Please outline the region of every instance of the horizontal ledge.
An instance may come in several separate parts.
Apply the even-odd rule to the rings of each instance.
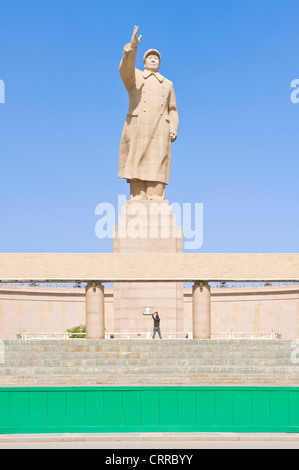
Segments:
[[[227,279],[211,278],[207,279],[201,278],[196,279],[184,278],[148,278],[145,277],[141,278],[109,278],[105,279],[103,278],[99,279],[95,278],[91,279],[77,279],[40,279],[36,278],[28,279],[24,279],[20,278],[16,279],[1,279],[0,284],[11,283],[30,283],[34,282],[39,283],[55,283],[59,284],[72,283],[89,283],[96,282],[105,283],[128,282],[126,283],[135,282],[141,283],[144,282],[177,282],[192,283],[209,282],[207,283],[215,282],[219,283],[224,282],[254,282],[267,283],[265,282],[295,283],[299,282],[299,279],[273,279],[256,279],[258,278],[250,279],[240,279],[236,278],[232,279]]]
[[[244,282],[299,282],[299,254],[236,254],[218,253],[213,254],[197,253],[150,253],[132,254],[82,253],[78,254],[66,253],[49,253],[15,254],[0,254],[0,282],[90,282],[94,281],[107,282]]]

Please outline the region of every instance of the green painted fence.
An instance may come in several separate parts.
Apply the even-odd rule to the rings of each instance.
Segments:
[[[0,433],[51,433],[134,432],[299,432],[299,388],[295,387],[278,388],[274,387],[74,387],[48,388],[0,388]]]

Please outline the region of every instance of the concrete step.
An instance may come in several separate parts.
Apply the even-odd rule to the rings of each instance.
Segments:
[[[161,341],[129,340],[94,341],[87,340],[48,341],[4,341],[4,361],[0,366],[0,386],[19,384],[35,385],[50,384],[78,385],[99,384],[129,385],[134,383],[147,385],[158,384],[241,384],[299,384],[299,366],[291,362],[291,355],[294,349],[291,341],[281,341],[240,340],[228,341],[223,340],[195,341],[165,340]]]
[[[54,344],[48,345],[32,342],[15,342],[15,345],[5,343],[4,351],[6,360],[23,360],[27,361],[36,360],[46,360],[54,357],[57,359],[93,359],[97,358],[112,359],[154,359],[159,357],[163,357],[168,360],[189,359],[196,359],[222,358],[233,359],[237,357],[246,358],[250,357],[270,359],[287,359],[294,349],[291,342],[285,341],[280,344],[272,344],[270,347],[268,343],[258,345],[241,341],[231,346],[226,344],[203,345],[199,345],[196,349],[189,340],[188,343],[182,342],[181,345],[172,345],[170,341],[161,341],[158,347],[153,342],[145,347],[143,344],[134,345],[130,345],[126,348],[121,342],[114,343],[112,348],[108,341],[105,345],[71,344],[68,342],[55,342]]]
[[[204,358],[200,357],[196,358],[192,357],[186,358],[181,357],[177,358],[154,357],[148,358],[141,357],[133,358],[109,358],[105,357],[85,358],[69,358],[65,357],[59,358],[55,356],[43,358],[36,357],[24,358],[6,358],[5,363],[0,366],[0,373],[3,368],[46,367],[46,368],[67,367],[102,367],[106,366],[111,367],[137,366],[148,367],[176,367],[211,366],[250,366],[254,363],[255,366],[263,367],[280,366],[291,366],[290,355],[276,358],[275,356],[265,358],[264,356],[253,356],[249,357],[245,355],[237,357],[229,357],[225,356],[215,356]]]
[[[213,385],[226,386],[230,385],[267,386],[273,385],[280,386],[298,386],[298,377],[294,377],[290,375],[276,377],[254,375],[245,377],[238,374],[233,374],[217,376],[207,375],[200,375],[169,377],[169,375],[162,376],[158,375],[154,376],[140,375],[127,375],[119,378],[114,375],[105,375],[80,376],[71,376],[64,375],[51,377],[47,376],[17,376],[1,379],[1,387],[8,387],[16,385],[31,386],[39,387],[44,385],[53,386],[59,385],[68,386],[111,385],[120,386],[131,386],[138,385],[151,386],[174,385],[192,385],[196,386]]]

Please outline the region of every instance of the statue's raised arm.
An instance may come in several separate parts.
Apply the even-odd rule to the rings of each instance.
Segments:
[[[138,36],[139,35],[137,35],[139,27],[138,26],[134,26],[133,34],[131,40],[131,47],[133,48],[138,47],[139,44],[142,38],[142,36],[141,34],[138,39]]]
[[[137,49],[142,37],[143,36],[138,36],[138,26],[135,26],[131,40],[131,42],[124,47],[124,51],[122,60],[120,64],[120,74],[124,84],[127,90],[130,90],[134,86],[135,80],[135,65],[137,53]]]

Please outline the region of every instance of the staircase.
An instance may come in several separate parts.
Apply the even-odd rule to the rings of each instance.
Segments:
[[[84,340],[60,340],[4,341],[4,362],[0,364],[0,386],[43,386],[126,385],[130,386],[137,385],[151,386],[166,385],[198,386],[203,385],[273,385],[278,386],[299,385],[299,364],[296,364],[296,351],[291,341],[279,340],[204,340],[200,341],[196,340]]]

